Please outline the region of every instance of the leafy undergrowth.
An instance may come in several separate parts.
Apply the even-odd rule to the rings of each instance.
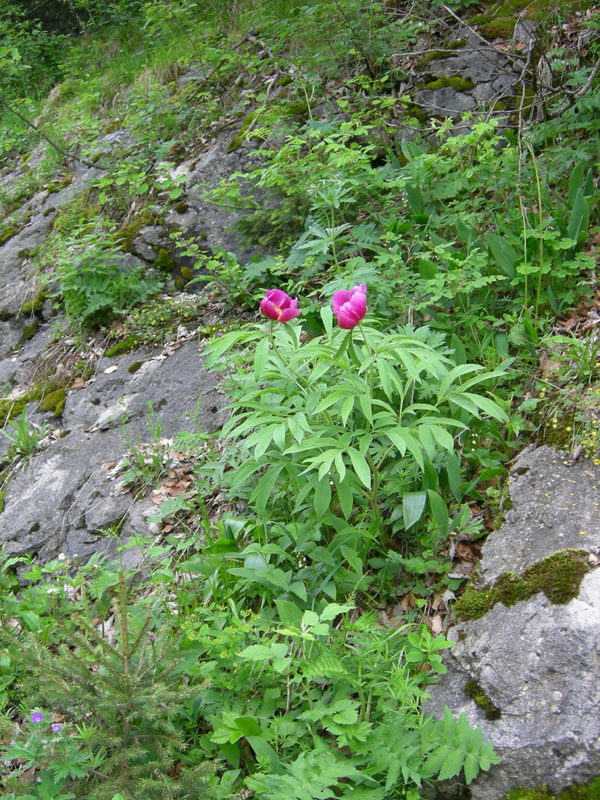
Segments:
[[[456,592],[479,558],[478,542],[501,520],[506,462],[530,439],[553,441],[598,460],[597,244],[598,240],[598,14],[558,5],[538,24],[555,91],[541,91],[536,74],[521,73],[521,97],[508,98],[501,114],[466,115],[462,134],[448,120],[430,119],[416,105],[411,75],[426,36],[434,45],[453,18],[446,7],[416,3],[408,13],[379,2],[278,2],[63,3],[56,0],[54,30],[13,10],[0,67],[7,78],[0,134],[5,173],[21,161],[0,197],[14,230],[25,223],[21,206],[43,187],[48,194],[68,179],[75,157],[99,167],[91,186],[63,206],[32,262],[40,285],[64,311],[76,342],[110,338],[113,356],[144,343],[167,345],[197,329],[231,399],[229,420],[217,438],[194,432],[136,447],[113,471],[125,491],[154,494],[156,538],[130,540],[144,562],[137,575],[99,557],[84,565],[61,558],[44,566],[4,555],[0,576],[2,752],[5,798],[247,798],[418,798],[423,785],[459,775],[468,783],[498,760],[464,717],[425,718],[422,708],[428,685],[445,669],[441,658]],[[177,166],[192,162],[218,136],[229,136],[229,152],[252,148],[260,154],[249,167],[214,186],[194,187],[194,200],[245,211],[236,230],[258,253],[249,263],[172,231],[174,244],[196,263],[177,272],[166,250],[149,270],[129,266],[126,253],[143,226],[163,224],[169,208],[187,212],[185,174]],[[48,147],[40,164],[30,152],[35,140],[31,125],[15,134],[13,110],[32,118],[64,152]],[[22,412],[23,443],[38,446]],[[270,321],[245,323],[260,306]]]

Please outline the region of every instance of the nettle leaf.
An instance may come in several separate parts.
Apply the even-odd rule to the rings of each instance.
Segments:
[[[341,659],[337,657],[334,653],[324,650],[322,653],[310,659],[310,661],[301,667],[302,672],[307,679],[316,681],[320,683],[327,681],[333,678],[345,677],[349,675],[348,671]]]

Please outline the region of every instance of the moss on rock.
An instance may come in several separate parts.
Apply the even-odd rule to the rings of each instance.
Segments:
[[[557,795],[551,793],[546,786],[542,786],[533,788],[517,788],[510,791],[504,800],[600,800],[600,777],[596,777],[590,783],[583,785],[574,785],[567,788]]]
[[[453,88],[456,92],[466,92],[471,91],[474,87],[474,82],[469,78],[464,78],[457,76],[452,77],[440,77],[426,84],[426,88],[434,90],[449,87]]]
[[[455,54],[455,51],[463,48],[467,45],[467,41],[463,39],[448,42],[443,48],[432,50],[423,55],[423,57],[417,62],[416,67],[418,71],[422,71],[433,61],[443,60],[450,57]]]
[[[138,338],[132,334],[125,339],[115,344],[104,353],[108,357],[112,357],[128,353],[135,349],[138,345]]]
[[[40,401],[40,410],[44,412],[52,411],[56,417],[61,416],[64,408],[66,397],[66,392],[64,386],[44,394]]]
[[[4,243],[17,234],[20,230],[20,228],[14,225],[8,225],[1,229],[0,230],[0,245]]]
[[[180,267],[170,253],[165,248],[160,248],[156,258],[152,264],[163,273],[171,273],[177,270]]]
[[[21,306],[20,313],[27,315],[32,313],[37,314],[41,312],[43,304],[47,296],[45,289],[40,289],[32,300],[27,301]]]
[[[45,188],[47,192],[47,196],[53,193],[55,193],[65,188],[71,184],[73,180],[73,176],[70,174],[59,180],[53,181],[46,184]]]
[[[471,678],[467,682],[463,688],[464,694],[475,702],[485,713],[486,718],[490,720],[495,720],[500,718],[501,712],[487,696],[481,686],[475,679]]]
[[[29,325],[24,327],[22,337],[25,341],[32,339],[39,327],[39,321],[35,320]]]
[[[118,245],[127,252],[131,253],[133,248],[133,243],[142,228],[147,226],[152,225],[156,222],[156,215],[150,207],[146,207],[141,210],[125,225],[117,231],[115,238]]]
[[[243,143],[247,132],[256,117],[258,112],[256,110],[249,113],[245,116],[239,131],[231,141],[227,148],[226,152],[229,153],[239,149]]]
[[[587,551],[579,549],[567,549],[558,551],[527,568],[521,576],[511,572],[502,573],[492,586],[484,589],[478,589],[474,582],[470,582],[462,596],[453,607],[457,617],[467,620],[480,618],[499,602],[509,607],[543,592],[551,603],[558,604],[566,604],[578,595],[581,582],[590,568]]]
[[[4,398],[0,399],[0,427],[4,427],[7,421],[21,414],[24,408],[31,402],[38,401],[43,391],[40,386],[36,385],[20,396],[16,398]]]
[[[498,16],[491,14],[480,14],[472,17],[468,20],[469,24],[478,27],[483,35],[489,39],[493,39],[500,38],[507,39],[512,36],[516,23],[516,18],[511,16]]]

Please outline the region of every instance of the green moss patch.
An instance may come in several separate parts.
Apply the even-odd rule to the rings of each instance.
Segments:
[[[128,353],[135,349],[138,345],[138,338],[132,334],[125,339],[115,344],[105,352],[106,357],[112,357]]]
[[[257,115],[258,111],[252,111],[246,115],[242,123],[242,125],[238,133],[231,141],[227,148],[227,153],[230,153],[240,148],[244,141],[247,132]]]
[[[448,42],[444,48],[433,50],[427,53],[417,62],[416,67],[418,71],[423,71],[432,61],[443,60],[452,56],[457,50],[461,49],[467,45],[467,41],[462,39]]]
[[[458,92],[466,92],[471,91],[474,87],[473,81],[469,78],[462,78],[458,76],[453,77],[440,77],[426,84],[427,89],[439,89],[449,87],[453,88]]]
[[[154,212],[151,208],[147,207],[139,212],[125,225],[118,231],[115,238],[118,245],[127,252],[132,252],[133,242],[142,228],[156,223],[157,219]]]
[[[37,331],[39,327],[39,322],[36,320],[27,326],[23,329],[22,338],[25,340],[30,340],[34,336]]]
[[[167,250],[163,248],[160,248],[156,258],[153,263],[153,266],[157,268],[164,273],[171,273],[178,270],[179,266],[175,260]]]
[[[529,566],[521,576],[511,571],[500,576],[491,588],[479,589],[469,583],[464,593],[454,606],[455,615],[464,620],[481,618],[499,601],[508,607],[543,592],[553,604],[566,604],[578,595],[581,581],[590,568],[587,551],[578,549],[567,549],[558,551],[536,563]]]
[[[72,175],[68,175],[61,179],[51,182],[46,185],[47,196],[53,193],[55,193],[65,188],[71,184],[73,180]]]
[[[21,228],[13,225],[8,225],[1,229],[0,230],[0,245],[4,243],[21,231]]]
[[[481,686],[475,679],[471,678],[467,682],[463,688],[464,694],[475,702],[485,713],[486,718],[490,720],[500,719],[501,712],[487,696]]]
[[[596,777],[590,783],[583,785],[576,785],[569,787],[558,795],[554,795],[548,791],[547,787],[543,786],[532,788],[519,788],[511,790],[504,800],[600,800],[600,777]]]
[[[21,414],[24,408],[31,402],[38,400],[42,393],[41,387],[35,386],[19,397],[11,399],[5,398],[0,399],[0,427],[4,427],[7,421]]]
[[[34,313],[34,314],[38,314],[41,312],[43,304],[47,296],[45,289],[40,289],[32,300],[27,301],[21,306],[20,313],[27,315]]]
[[[497,16],[490,14],[480,14],[472,17],[468,20],[469,24],[478,27],[483,35],[489,39],[503,38],[506,39],[511,38],[517,21],[515,17],[507,16]]]
[[[56,417],[61,416],[63,411],[66,397],[66,392],[64,386],[53,391],[47,393],[41,398],[40,405],[40,410],[44,412],[52,411]]]

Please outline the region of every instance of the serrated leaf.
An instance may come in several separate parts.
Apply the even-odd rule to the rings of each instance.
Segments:
[[[464,758],[465,754],[458,750],[450,750],[447,754],[442,763],[438,775],[438,780],[441,781],[451,778],[459,774],[463,766]]]

